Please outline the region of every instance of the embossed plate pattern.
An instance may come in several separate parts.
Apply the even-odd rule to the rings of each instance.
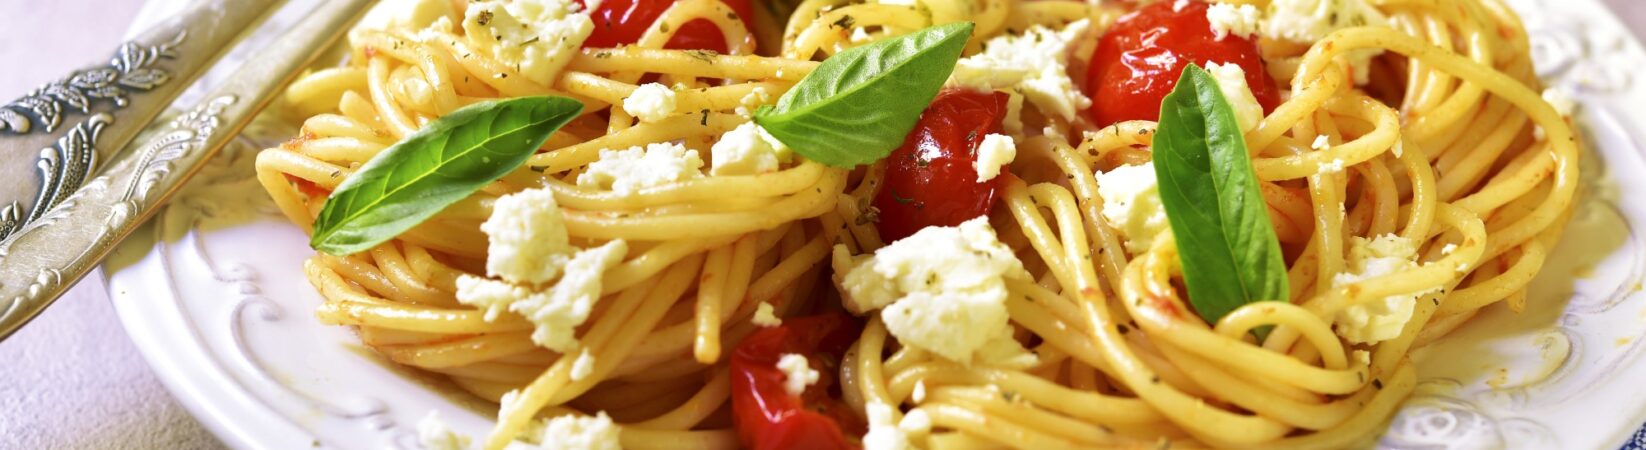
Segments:
[[[1646,52],[1596,0],[1508,0],[1527,20],[1541,77],[1580,101],[1578,119],[1592,148],[1583,160],[1583,199],[1564,238],[1529,293],[1529,310],[1517,315],[1495,306],[1441,343],[1416,353],[1421,381],[1418,393],[1409,400],[1376,445],[1389,449],[1542,448],[1611,449],[1625,444],[1646,417],[1646,361],[1646,292],[1646,243],[1636,228],[1646,224],[1646,197],[1623,194],[1646,192],[1646,177],[1613,175],[1646,173],[1646,149],[1634,130],[1646,122],[1646,88],[1635,74],[1646,65]],[[309,312],[321,302],[302,274],[301,261],[310,255],[303,232],[281,220],[250,174],[255,150],[291,135],[291,128],[267,122],[247,132],[189,186],[157,220],[122,245],[107,267],[116,309],[131,336],[168,386],[196,416],[229,444],[241,448],[417,448],[413,423],[430,410],[438,410],[459,431],[478,436],[490,427],[490,414],[438,381],[395,367],[364,349],[348,329],[319,325]],[[150,2],[149,9],[178,8],[183,1]]]

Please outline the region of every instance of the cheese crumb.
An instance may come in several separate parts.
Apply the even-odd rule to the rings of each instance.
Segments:
[[[977,182],[982,183],[993,179],[1001,173],[1001,167],[1009,165],[1016,157],[1016,147],[1013,137],[991,133],[984,137],[978,148],[977,159],[973,162],[977,175]]]
[[[523,191],[501,197],[494,204],[492,213],[479,229],[488,236],[486,268],[488,276],[499,277],[512,283],[523,284],[539,284],[555,278],[576,249],[570,246],[562,212],[557,205],[552,192],[546,189],[528,189]]]
[[[1385,15],[1365,0],[1271,0],[1266,12],[1267,19],[1262,23],[1262,34],[1273,39],[1312,44],[1322,40],[1328,35],[1340,29],[1364,26],[1387,26],[1388,21]],[[1351,68],[1356,84],[1366,84],[1369,80],[1370,61],[1382,53],[1381,49],[1359,49],[1341,55]]]
[[[1455,244],[1446,244],[1441,250],[1441,255],[1449,255],[1455,251],[1459,247]]]
[[[624,100],[622,105],[625,112],[643,122],[656,122],[664,119],[673,113],[677,106],[677,97],[675,91],[659,83],[648,83],[638,87]]]
[[[457,280],[457,298],[460,303],[486,309],[486,320],[494,320],[498,313],[504,309],[518,314],[535,325],[531,338],[538,345],[564,353],[577,347],[575,331],[588,317],[601,292],[601,280],[605,271],[621,262],[627,252],[627,243],[622,240],[615,240],[595,248],[578,252],[565,264],[565,275],[548,290],[538,290],[494,280],[462,274]]]
[[[487,52],[504,66],[514,68],[521,76],[541,85],[549,85],[577,53],[583,42],[593,32],[594,24],[587,14],[575,12],[577,3],[569,0],[522,0],[508,1],[485,0],[469,2],[462,25],[468,41],[479,50]],[[507,75],[497,74],[499,78]]]
[[[1236,63],[1219,64],[1214,62],[1207,64],[1205,68],[1217,81],[1224,97],[1231,106],[1242,133],[1248,133],[1256,128],[1264,118],[1263,108],[1249,87],[1244,69]]]
[[[1412,294],[1391,296],[1350,306],[1339,312],[1334,320],[1339,334],[1352,343],[1376,343],[1399,336],[1403,328],[1411,318],[1418,298],[1436,292],[1439,288]],[[1336,275],[1333,279],[1333,287],[1338,288],[1357,282],[1419,268],[1416,261],[1417,243],[1411,239],[1389,234],[1370,239],[1353,237],[1347,259],[1347,271]]]
[[[805,356],[799,354],[790,353],[781,355],[775,367],[785,374],[784,387],[785,391],[794,396],[801,396],[808,386],[815,384],[819,381],[821,374],[810,367],[809,362]]]
[[[1206,16],[1212,27],[1215,39],[1221,40],[1230,35],[1245,38],[1251,38],[1258,33],[1262,25],[1262,13],[1255,6],[1247,4],[1237,5],[1229,3],[1214,3],[1207,8]]]
[[[926,396],[926,386],[923,379],[916,382],[916,383],[911,394],[911,398],[915,404],[923,403]]]
[[[950,83],[987,91],[998,89],[1014,89],[1022,92],[1026,98],[1047,113],[1068,120],[1073,120],[1077,112],[1090,106],[1091,100],[1075,87],[1067,71],[1070,47],[1091,27],[1089,20],[1081,19],[1058,31],[1039,25],[1032,26],[1020,36],[1002,35],[984,43],[982,52],[960,60],[954,69]]]
[[[600,160],[589,164],[586,171],[576,179],[579,186],[611,190],[619,194],[628,194],[645,189],[663,186],[703,176],[701,170],[703,163],[696,150],[688,149],[678,143],[667,142],[649,144],[643,148],[638,146],[620,150],[605,149],[600,151]]]
[[[595,362],[594,358],[587,347],[583,347],[580,351],[573,363],[570,373],[571,380],[578,381],[586,378],[593,373]]]
[[[790,148],[765,131],[762,127],[751,121],[743,124],[725,133],[711,148],[711,157],[713,164],[711,174],[716,176],[731,175],[747,175],[776,172],[782,164],[791,162],[793,153]]]
[[[438,411],[432,410],[417,423],[418,440],[425,450],[465,450],[469,445],[470,439],[455,432],[441,419]]]
[[[1147,251],[1153,244],[1157,236],[1171,227],[1158,192],[1158,184],[1153,161],[1139,165],[1124,165],[1107,172],[1096,173],[1099,194],[1103,201],[1102,215],[1108,223],[1125,237],[1125,247],[1129,253],[1140,254]]]
[[[384,0],[376,3],[348,32],[348,39],[351,44],[360,45],[368,32],[383,32],[391,30],[419,30],[427,28],[442,18],[446,19],[448,24],[458,17],[449,0]]]
[[[544,424],[540,442],[546,448],[589,450],[621,450],[620,429],[605,412],[601,411],[595,416],[561,416],[546,420]]]
[[[757,307],[751,320],[752,323],[758,326],[767,328],[774,327],[781,325],[782,320],[774,315],[774,309],[770,303],[766,302],[760,302]]]
[[[906,450],[914,448],[908,440],[908,433],[904,431],[894,419],[895,411],[892,406],[877,402],[870,402],[865,409],[869,428],[862,440],[864,450]]]
[[[1315,150],[1326,150],[1331,147],[1329,137],[1324,135],[1320,135],[1311,142],[1311,148]]]
[[[908,435],[919,436],[929,433],[932,427],[932,420],[929,414],[925,410],[919,409],[915,409],[908,412],[898,424],[898,428]]]

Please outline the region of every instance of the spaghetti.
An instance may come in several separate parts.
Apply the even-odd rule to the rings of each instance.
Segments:
[[[1581,148],[1570,123],[1540,96],[1524,30],[1514,13],[1495,1],[1384,0],[1375,2],[1384,26],[1345,26],[1314,42],[1258,39],[1268,72],[1289,94],[1244,136],[1279,240],[1287,253],[1290,302],[1251,302],[1211,324],[1192,314],[1179,286],[1178,248],[1168,234],[1135,254],[1104,213],[1098,173],[1148,161],[1155,122],[1125,121],[1100,127],[1084,116],[1064,117],[1028,102],[1012,135],[1018,148],[991,224],[1032,277],[1006,282],[1011,334],[1039,357],[1031,368],[959,363],[903,344],[873,315],[837,370],[845,403],[870,422],[896,423],[915,412],[930,423],[901,437],[920,448],[1028,448],[1143,447],[1165,442],[1232,448],[1340,448],[1375,437],[1416,383],[1408,352],[1441,338],[1493,303],[1518,311],[1529,301],[1526,291],[1572,211]],[[328,194],[368,159],[435,118],[480,100],[533,95],[564,95],[585,103],[584,114],[554,134],[526,166],[387,243],[353,256],[316,255],[304,264],[309,280],[326,300],[317,313],[323,322],[356,327],[362,341],[391,361],[444,375],[475,396],[502,403],[487,449],[525,436],[537,418],[603,412],[621,425],[624,448],[728,448],[740,445],[731,418],[730,350],[761,327],[752,321],[765,304],[780,318],[839,308],[828,259],[837,243],[847,255],[868,255],[885,246],[870,208],[886,175],[885,163],[849,171],[800,159],[763,174],[703,176],[628,193],[580,186],[578,180],[605,151],[672,141],[706,155],[721,135],[750,121],[746,111],[774,101],[828,57],[842,50],[939,24],[966,20],[977,25],[965,54],[977,54],[991,38],[1086,20],[1093,28],[1071,44],[1069,65],[1079,80],[1103,31],[1134,7],[1057,1],[925,0],[904,4],[813,0],[758,11],[750,29],[727,4],[716,0],[675,1],[628,47],[582,49],[547,83],[536,83],[482,49],[482,39],[457,28],[394,26],[353,32],[346,63],[313,72],[289,88],[290,109],[303,117],[302,136],[258,155],[257,177],[289,220],[309,230]],[[480,228],[502,196],[539,186],[554,193],[573,246],[587,249],[621,238],[629,254],[600,277],[601,299],[576,333],[581,350],[562,354],[533,344],[533,324],[510,313],[492,318],[457,299],[459,277],[485,275],[487,237]],[[1333,325],[1345,310],[1395,296],[1417,296],[1409,320],[1389,339],[1355,343]],[[1412,264],[1397,273],[1345,281],[1363,258],[1352,250],[1384,235],[1409,241]],[[621,106],[645,80],[675,86],[675,113],[657,121],[638,121]],[[723,34],[725,53],[665,48],[692,21],[708,21]],[[1360,85],[1344,56],[1379,50]],[[1229,2],[1269,8],[1284,0]],[[1260,343],[1252,330],[1273,327]]]

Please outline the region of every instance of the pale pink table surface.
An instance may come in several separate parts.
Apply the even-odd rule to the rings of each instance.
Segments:
[[[25,329],[0,344],[0,449],[211,449],[223,446],[199,425],[160,384],[122,330],[100,281],[83,282]],[[0,0],[0,60],[0,99],[12,99],[36,85],[103,57],[117,44],[143,3],[139,0],[60,0],[54,1]],[[1646,28],[1646,0],[1605,0],[1640,37]]]

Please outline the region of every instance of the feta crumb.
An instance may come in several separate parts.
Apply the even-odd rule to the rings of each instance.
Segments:
[[[911,398],[915,404],[923,403],[926,396],[926,386],[923,379],[916,382],[916,383],[911,394]]]
[[[1180,12],[1190,4],[1190,0],[1175,0],[1173,7],[1173,12]]]
[[[432,410],[417,423],[417,430],[419,442],[425,450],[465,450],[469,445],[470,439],[455,432],[441,419],[438,411]]]
[[[1108,172],[1096,173],[1099,195],[1103,200],[1102,217],[1124,237],[1127,251],[1133,254],[1141,254],[1149,249],[1158,235],[1170,228],[1158,190],[1158,182],[1152,161],[1141,165],[1127,165],[1118,167]]]
[[[595,416],[561,416],[546,420],[544,424],[540,441],[546,448],[589,450],[621,450],[620,429],[605,412],[601,411]]]
[[[625,112],[643,122],[656,122],[664,119],[673,113],[677,106],[677,96],[675,91],[659,83],[648,83],[638,87],[624,100],[622,105]]]
[[[1334,320],[1339,334],[1352,343],[1376,343],[1399,336],[1403,328],[1411,318],[1418,298],[1440,290],[1436,289],[1412,294],[1389,296],[1383,299],[1360,303],[1346,308],[1339,312]],[[1353,237],[1347,259],[1347,271],[1336,275],[1333,279],[1333,287],[1342,287],[1349,284],[1418,268],[1416,260],[1417,243],[1411,239],[1389,234],[1370,239]]]
[[[1459,247],[1455,244],[1446,244],[1441,250],[1441,255],[1449,255],[1455,251]]]
[[[462,275],[457,278],[457,298],[460,303],[485,309],[487,319],[492,321],[503,308],[516,313],[535,325],[531,338],[538,345],[563,353],[568,352],[577,346],[575,331],[588,317],[601,292],[601,280],[605,271],[621,262],[628,249],[624,240],[615,240],[595,248],[578,252],[565,265],[565,275],[548,290],[538,290],[480,277]]]
[[[929,433],[932,427],[932,421],[930,416],[925,410],[919,409],[915,409],[908,412],[898,424],[898,428],[907,434],[917,436]]]
[[[1311,144],[1311,148],[1315,150],[1326,150],[1331,147],[1329,137],[1324,135],[1320,135],[1315,138]]]
[[[989,356],[1015,358],[1023,353],[1001,348],[1018,344],[1009,338],[1011,330],[1005,306],[1007,277],[1024,279],[1028,277],[1020,261],[997,237],[985,217],[978,217],[955,227],[928,227],[878,250],[870,257],[854,262],[840,282],[847,309],[860,314],[879,308],[888,331],[904,345],[924,350],[963,364],[991,363]]]
[[[573,381],[578,381],[586,378],[592,374],[594,370],[595,360],[588,347],[583,347],[574,361],[570,373],[570,379]]]
[[[501,197],[494,204],[492,213],[479,229],[488,236],[486,267],[488,276],[499,277],[512,283],[523,284],[539,284],[555,278],[576,249],[570,246],[562,214],[552,192],[546,189],[528,189],[523,191]]]
[[[1222,40],[1227,36],[1232,35],[1243,38],[1251,38],[1257,34],[1262,25],[1262,13],[1255,6],[1247,4],[1237,5],[1226,3],[1213,3],[1208,7],[1206,15],[1214,33],[1215,39]]]
[[[977,174],[977,182],[981,183],[991,180],[999,175],[1002,167],[1010,164],[1016,156],[1016,147],[1013,137],[991,133],[984,137],[977,150],[977,158],[974,162],[974,168]]]
[[[869,428],[862,440],[864,450],[906,450],[914,448],[908,440],[908,434],[900,428],[893,418],[895,411],[892,406],[877,402],[871,402],[865,407]]]
[[[1059,32],[1040,25],[1031,26],[1022,36],[1005,35],[994,38],[984,43],[982,52],[960,60],[953,71],[951,83],[987,91],[998,89],[1012,89],[1020,91],[1033,103],[1047,113],[1068,120],[1073,120],[1077,111],[1090,107],[1091,100],[1075,87],[1067,72],[1068,54],[1073,43],[1089,29],[1090,21],[1083,19],[1071,23]]]
[[[760,302],[757,307],[750,322],[761,327],[775,327],[781,325],[782,320],[774,315],[774,309],[770,303],[766,302]]]
[[[348,39],[351,44],[359,44],[364,38],[365,33],[375,31],[379,32],[393,30],[421,30],[434,24],[437,20],[444,18],[449,21],[457,19],[456,12],[449,0],[387,0],[378,2],[348,31]]]
[[[1236,63],[1219,64],[1214,62],[1207,64],[1205,68],[1217,81],[1223,95],[1232,108],[1241,132],[1247,133],[1255,129],[1260,124],[1264,117],[1263,107],[1257,100],[1249,87],[1244,69]]]
[[[1273,39],[1312,44],[1321,40],[1331,33],[1340,29],[1364,26],[1388,26],[1386,16],[1365,0],[1271,0],[1266,11],[1267,18],[1262,25],[1262,34]],[[1360,49],[1343,54],[1344,60],[1349,64],[1357,84],[1366,84],[1369,80],[1370,61],[1382,53],[1381,49]]]
[[[716,176],[729,175],[748,175],[775,172],[781,165],[791,161],[793,153],[789,147],[765,131],[762,127],[751,121],[743,124],[725,133],[711,146],[711,157],[713,164],[711,174]]]
[[[806,357],[799,354],[790,353],[781,355],[775,367],[785,374],[784,387],[785,391],[792,395],[798,396],[804,393],[807,387],[818,382],[820,378],[820,373],[811,368]]]
[[[576,179],[579,186],[611,190],[620,194],[628,194],[645,189],[667,185],[703,176],[701,170],[703,163],[696,150],[688,149],[677,143],[668,142],[649,144],[643,148],[638,146],[620,150],[605,149],[600,151],[600,160],[589,164],[586,171]]]
[[[549,85],[578,52],[583,42],[594,30],[593,22],[587,14],[575,12],[576,2],[568,0],[518,0],[512,1],[483,0],[469,2],[462,25],[469,42],[506,66],[514,68],[522,76],[538,84]]]

